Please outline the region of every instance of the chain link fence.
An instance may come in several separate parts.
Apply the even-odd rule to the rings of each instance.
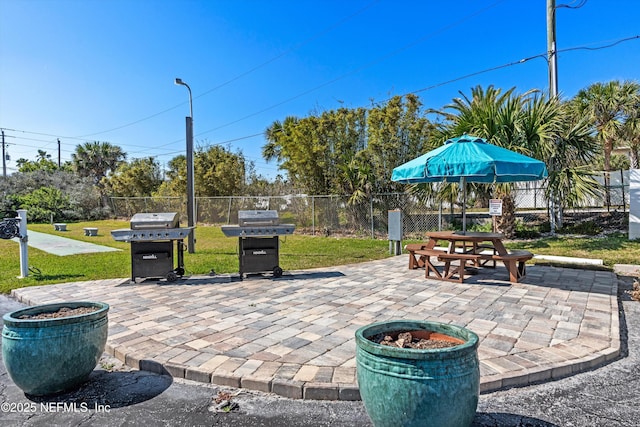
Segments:
[[[215,225],[238,223],[238,210],[262,210],[267,209],[279,211],[280,223],[294,223],[298,233],[318,235],[336,235],[378,238],[387,238],[389,210],[398,210],[402,212],[402,228],[405,238],[418,238],[426,231],[455,228],[460,226],[462,219],[461,202],[448,202],[422,201],[408,193],[375,194],[357,203],[349,203],[349,196],[325,195],[314,195],[203,197],[196,198],[197,223]],[[628,172],[611,173],[609,191],[603,191],[601,196],[591,198],[582,205],[565,211],[564,224],[569,226],[572,221],[582,221],[586,212],[625,211],[628,204]],[[186,198],[172,197],[111,197],[110,201],[112,210],[117,217],[128,218],[138,212],[179,212],[182,218],[186,218]],[[516,218],[523,223],[532,225],[548,222],[548,204],[543,189],[534,183],[520,183],[512,193],[516,204]],[[472,194],[467,201],[467,228],[491,225],[487,200],[475,200]],[[604,185],[604,177],[598,176],[599,181]]]

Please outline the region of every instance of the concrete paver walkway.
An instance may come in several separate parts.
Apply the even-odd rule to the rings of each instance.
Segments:
[[[63,256],[90,253],[120,251],[120,249],[115,248],[63,237],[46,233],[37,232],[29,229],[27,233],[28,239],[28,246],[59,256]],[[19,242],[19,238],[13,238],[14,241]]]
[[[111,304],[107,352],[135,368],[169,373],[175,377],[270,392],[293,398],[354,400],[359,398],[355,375],[355,329],[368,323],[391,319],[422,319],[449,322],[470,328],[480,336],[481,391],[488,391],[511,385],[523,385],[564,376],[600,365],[617,357],[620,352],[620,342],[616,274],[608,272],[531,265],[523,282],[509,285],[505,268],[483,269],[462,284],[424,279],[424,270],[408,270],[406,255],[353,265],[288,272],[279,279],[256,277],[235,281],[217,277],[191,278],[176,282],[147,281],[135,284],[123,279],[71,283],[19,289],[12,292],[14,297],[31,305],[68,300],[99,300]]]

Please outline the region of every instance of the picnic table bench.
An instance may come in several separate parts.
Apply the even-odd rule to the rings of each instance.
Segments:
[[[405,249],[409,252],[409,269],[426,268],[425,277],[433,275],[439,279],[463,283],[465,271],[468,262],[477,267],[487,266],[495,269],[497,260],[503,263],[509,275],[509,282],[516,283],[526,275],[526,262],[533,258],[533,254],[527,251],[519,250],[509,252],[502,243],[502,235],[495,233],[473,233],[459,234],[451,232],[429,232],[429,242],[406,245]],[[441,272],[431,260],[432,256],[445,263]],[[448,248],[437,249],[436,245],[439,240],[448,241]]]
[[[425,278],[429,278],[432,272],[437,279],[462,283],[464,279],[465,270],[468,262],[477,263],[482,255],[457,252],[453,253],[437,249],[421,249],[414,251],[415,255],[419,256],[423,261],[425,268]],[[438,267],[431,262],[431,257],[437,258],[439,262],[444,262],[444,265],[441,272]],[[452,264],[456,260],[458,264]]]
[[[494,267],[495,265],[495,261],[502,261],[509,274],[509,282],[516,283],[526,275],[526,262],[532,259],[533,255],[531,252],[523,250],[514,250],[506,254],[480,255],[482,260],[490,260],[494,261]]]

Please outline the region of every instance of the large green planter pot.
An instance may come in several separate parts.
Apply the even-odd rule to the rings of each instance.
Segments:
[[[358,329],[356,333],[356,350],[357,376],[361,396],[368,414],[376,427],[417,426],[445,427],[450,426],[468,426],[472,423],[478,403],[480,374],[477,352],[478,336],[470,330],[453,325],[436,322],[403,320],[374,323]],[[421,338],[427,338],[433,333],[457,339],[459,344],[445,349],[416,349],[392,347],[378,344],[368,339],[382,333],[396,337],[398,333],[407,331]]]
[[[99,302],[68,302],[36,306],[11,312],[3,316],[4,324],[2,332],[2,356],[7,372],[16,385],[27,394],[39,396],[57,393],[76,387],[86,380],[97,364],[104,350],[108,332],[108,304]],[[56,311],[62,307],[76,308],[81,307],[89,307],[97,309],[90,313],[66,317],[36,320],[20,319],[22,315],[34,315]]]

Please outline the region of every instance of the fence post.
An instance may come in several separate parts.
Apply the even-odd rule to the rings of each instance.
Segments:
[[[197,226],[198,220],[198,197],[194,197],[194,213],[195,211],[194,218],[194,226]]]
[[[610,172],[608,171],[604,171],[604,178],[606,194],[606,202],[607,210],[608,214],[610,212],[611,202],[611,181]]]
[[[312,235],[315,235],[315,196],[311,196],[312,202]]]
[[[620,169],[621,179],[621,189],[622,201],[622,205],[623,213],[627,212],[626,211],[626,201],[624,187],[624,180],[623,169]]]
[[[373,201],[373,197],[371,194],[370,199],[370,208],[371,228],[371,238],[373,239],[375,238],[374,223]]]

